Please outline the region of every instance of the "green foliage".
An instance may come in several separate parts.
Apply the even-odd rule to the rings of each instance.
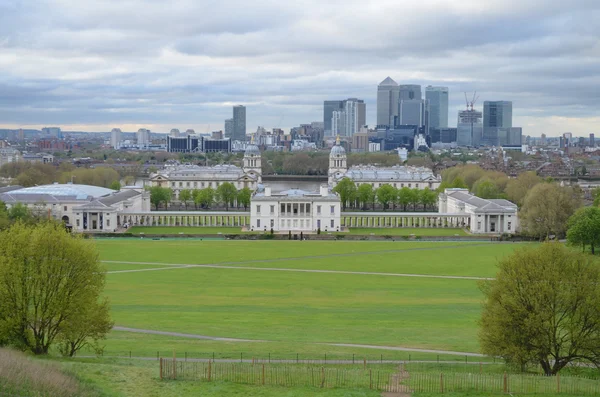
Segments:
[[[119,181],[117,180],[116,180],[111,183],[109,188],[113,190],[119,191],[121,189],[121,185]]]
[[[522,206],[525,198],[528,192],[536,185],[543,181],[536,173],[532,171],[519,174],[517,178],[511,179],[508,183],[505,191],[508,199],[509,200],[515,203],[520,207]]]
[[[477,180],[473,186],[473,191],[475,195],[481,198],[487,199],[491,199],[500,198],[501,194],[500,190],[496,184],[492,180],[487,177],[484,177]]]
[[[193,195],[195,206],[199,205],[204,208],[211,208],[215,201],[216,194],[215,190],[210,187],[206,187],[208,188],[193,191]]]
[[[390,203],[394,203],[396,201],[397,191],[394,187],[388,184],[384,184],[377,189],[376,197],[377,195],[377,200],[383,207],[384,211],[388,209]]]
[[[235,202],[237,194],[237,190],[233,184],[228,182],[225,182],[217,187],[216,192],[220,202],[225,205],[226,209],[229,210],[229,206],[233,206]]]
[[[578,246],[581,245],[584,251],[587,245],[590,246],[592,254],[595,254],[595,247],[600,246],[600,208],[596,207],[580,208],[568,221],[567,239],[570,244]]]
[[[573,361],[587,361],[597,366],[600,364],[600,267],[588,256],[574,252],[559,243],[545,243],[535,248],[519,250],[509,257],[499,262],[499,272],[496,279],[482,284],[482,290],[486,298],[481,319],[480,344],[485,354],[502,357],[508,362],[522,367],[529,364],[540,364],[547,376],[554,374]]]
[[[19,202],[11,206],[11,207],[8,211],[8,215],[9,219],[13,222],[21,221],[24,222],[28,222],[32,216],[30,211],[28,207],[22,203]]]
[[[349,203],[351,203],[356,200],[357,194],[357,188],[354,182],[350,178],[345,177],[333,188],[333,192],[337,193],[339,195],[342,205],[344,211]]]
[[[47,354],[51,345],[62,338],[68,341],[73,335],[81,333],[82,328],[90,327],[89,321],[101,311],[106,315],[103,319],[109,322],[107,309],[102,311],[103,305],[99,302],[104,286],[105,275],[98,259],[98,253],[93,243],[71,235],[60,224],[45,222],[30,227],[19,222],[0,234],[0,317],[0,335],[5,335],[10,344],[21,349],[30,351],[36,354]],[[85,333],[84,340],[88,337],[103,337],[105,333],[101,335]]]
[[[237,199],[238,205],[242,205],[246,211],[250,205],[252,195],[252,191],[247,187],[245,187],[238,191],[237,195]]]
[[[423,204],[424,209],[426,210],[428,206],[433,206],[436,204],[438,195],[436,191],[433,191],[428,188],[425,188],[419,192],[419,196],[421,204]]]
[[[179,200],[184,203],[184,205],[187,211],[187,207],[188,201],[192,200],[192,191],[189,189],[184,189],[179,192]]]
[[[520,215],[520,220],[522,228],[528,235],[540,238],[547,238],[552,235],[563,238],[566,233],[568,220],[581,205],[581,196],[580,192],[570,187],[563,187],[555,183],[536,184],[526,196],[524,202]]]
[[[600,207],[600,187],[592,190],[592,193],[593,205],[597,207]]]
[[[165,206],[171,201],[173,193],[170,188],[164,188],[160,186],[154,186],[147,188],[151,195],[151,204],[155,206],[157,211],[159,207],[163,202]]]
[[[453,179],[450,185],[450,188],[458,188],[467,189],[468,187],[464,180],[460,177],[457,177]]]
[[[360,204],[363,209],[367,209],[368,203],[372,202],[375,193],[374,192],[373,187],[369,184],[362,184],[358,187],[357,192],[357,198]]]
[[[397,201],[400,206],[404,209],[402,210],[406,212],[408,206],[412,201],[413,194],[411,189],[405,186],[405,187],[400,188],[397,194]]]

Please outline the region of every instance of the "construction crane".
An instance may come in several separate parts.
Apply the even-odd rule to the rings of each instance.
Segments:
[[[471,101],[468,100],[467,96],[467,92],[464,92],[466,102],[467,110],[473,111],[474,107],[474,105],[477,101],[479,97],[477,94],[477,91],[474,92],[474,93]]]

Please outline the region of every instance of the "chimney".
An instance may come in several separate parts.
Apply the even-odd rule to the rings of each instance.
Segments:
[[[329,189],[328,185],[321,185],[320,190],[320,195],[323,197],[327,197],[329,194]]]
[[[270,197],[271,195],[271,187],[269,186],[265,186],[264,189],[264,193],[265,197]]]

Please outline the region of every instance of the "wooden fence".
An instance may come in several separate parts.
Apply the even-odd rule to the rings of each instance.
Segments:
[[[187,362],[160,358],[160,379],[199,381],[223,381],[243,384],[294,387],[339,388],[366,389],[393,392],[425,392],[434,393],[457,392],[480,392],[492,394],[504,394],[508,393],[525,394],[558,393],[577,395],[600,395],[600,381],[579,377],[549,377],[525,374],[492,374],[472,373],[406,372],[402,364],[397,368],[366,368],[352,368],[279,364],[245,363]]]

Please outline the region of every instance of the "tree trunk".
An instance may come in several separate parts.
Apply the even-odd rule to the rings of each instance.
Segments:
[[[592,255],[595,255],[595,248],[593,242],[591,245],[591,249]]]

